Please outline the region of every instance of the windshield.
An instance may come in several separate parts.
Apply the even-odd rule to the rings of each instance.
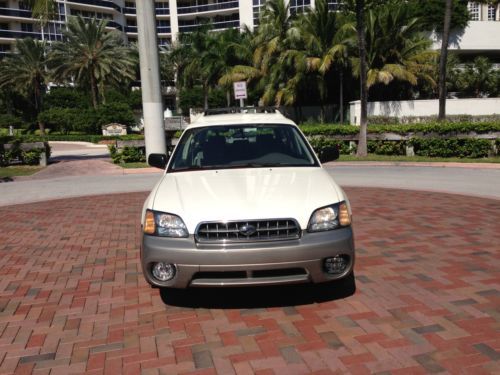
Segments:
[[[182,136],[170,163],[169,170],[173,172],[200,169],[212,169],[274,167],[303,166],[319,166],[310,148],[299,131],[293,126],[287,125],[253,124],[251,125],[236,125],[214,126],[188,129]]]

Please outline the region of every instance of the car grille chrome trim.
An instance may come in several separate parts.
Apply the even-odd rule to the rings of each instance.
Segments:
[[[247,220],[237,221],[232,221],[204,222],[200,223],[196,229],[195,236],[197,242],[204,243],[214,243],[247,242],[272,241],[296,239],[300,238],[301,230],[298,223],[295,219],[287,218],[282,219]]]

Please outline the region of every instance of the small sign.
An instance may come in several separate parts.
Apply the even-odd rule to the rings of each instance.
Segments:
[[[234,95],[236,100],[241,99],[247,99],[247,89],[246,82],[244,81],[240,81],[238,82],[234,82],[233,85],[234,91]]]
[[[127,135],[127,126],[115,123],[111,124],[105,125],[102,127],[102,131],[104,136],[114,136]]]

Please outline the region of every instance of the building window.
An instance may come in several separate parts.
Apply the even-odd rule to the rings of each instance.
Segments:
[[[496,21],[496,7],[497,6],[489,4],[491,5],[488,5],[488,21]]]
[[[468,4],[468,8],[470,15],[472,21],[479,21],[480,19],[480,7],[479,3],[473,2],[469,2]]]
[[[21,30],[24,32],[33,32],[33,25],[29,23],[21,23]]]
[[[310,0],[290,0],[290,13],[293,14],[298,14],[303,13],[308,9],[310,8]]]

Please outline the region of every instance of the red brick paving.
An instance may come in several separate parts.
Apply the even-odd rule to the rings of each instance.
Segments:
[[[348,192],[353,205],[358,256],[356,268],[357,290],[353,296],[342,299],[333,286],[321,288],[301,287],[225,290],[197,290],[179,295],[163,293],[146,285],[141,273],[138,255],[140,209],[146,194],[140,193],[72,199],[0,208],[0,373],[66,374],[71,373],[106,374],[217,374],[275,374],[392,373],[396,374],[453,373],[500,373],[500,201],[432,193],[376,189],[349,188]]]

